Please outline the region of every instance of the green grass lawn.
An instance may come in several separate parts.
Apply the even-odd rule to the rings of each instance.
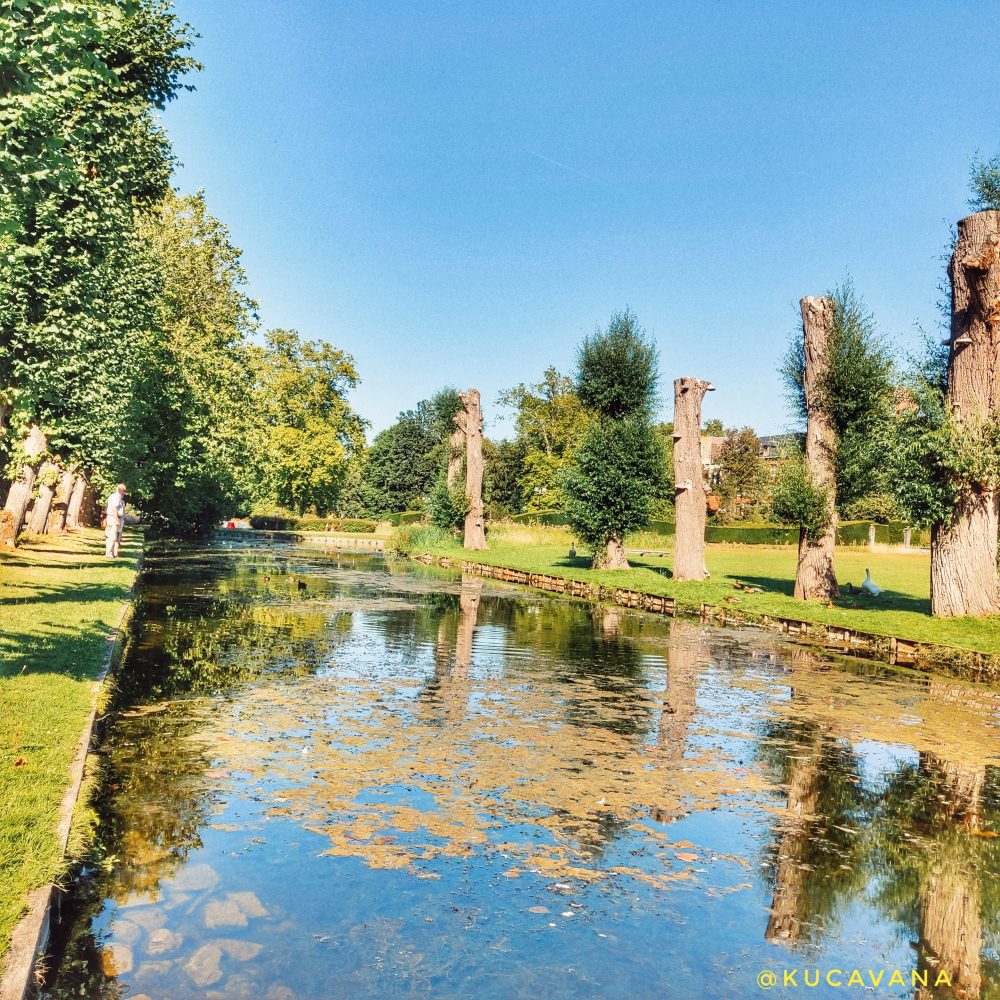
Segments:
[[[4,953],[29,891],[59,877],[64,865],[55,831],[60,805],[69,783],[69,770],[77,744],[94,702],[96,678],[105,660],[109,635],[118,622],[141,548],[141,540],[134,532],[126,533],[122,559],[112,562],[104,559],[103,533],[92,529],[69,536],[41,538],[12,551],[0,551],[0,874],[0,956]]]
[[[499,525],[491,532],[489,550],[469,555],[456,543],[418,544],[417,549],[438,555],[463,556],[487,563],[675,597],[680,603],[695,607],[703,602],[731,606],[734,610],[781,616],[830,625],[842,625],[861,631],[967,648],[988,653],[1000,653],[1000,616],[988,619],[935,619],[929,615],[929,555],[924,552],[873,552],[865,548],[838,548],[835,562],[841,587],[848,581],[858,587],[869,566],[874,581],[886,591],[878,598],[845,595],[831,608],[820,603],[796,601],[792,596],[797,557],[795,547],[707,545],[706,560],[712,578],[702,582],[675,582],[671,577],[673,539],[669,535],[665,555],[628,553],[632,568],[626,571],[591,571],[588,553],[569,558],[570,535],[555,528],[522,530]],[[763,594],[747,594],[733,587],[737,581],[763,588]],[[665,541],[643,537],[644,543],[663,547]]]

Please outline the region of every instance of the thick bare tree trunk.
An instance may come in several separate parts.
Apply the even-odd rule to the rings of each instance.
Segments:
[[[673,464],[674,468],[676,520],[675,535],[674,580],[702,580],[709,576],[705,562],[706,497],[710,489],[704,480],[701,456],[701,406],[706,392],[715,389],[708,381],[690,377],[675,379],[674,436]]]
[[[40,466],[36,479],[39,483],[38,493],[27,520],[29,530],[35,534],[45,534],[51,506],[55,493],[55,483],[50,481],[57,475],[58,467],[55,462],[47,461]]]
[[[952,290],[951,336],[946,404],[959,425],[996,418],[1000,409],[1000,216],[1000,211],[981,211],[958,222],[958,237],[949,268]],[[948,522],[935,527],[932,533],[931,572],[931,614],[943,616],[982,616],[1000,613],[1000,581],[997,574],[998,532],[1000,528],[1000,499],[994,482],[966,484]]]
[[[701,626],[675,619],[671,621],[668,645],[668,675],[658,741],[668,760],[679,761],[683,758],[690,724],[696,713],[697,680],[700,666],[709,660],[704,645],[705,631]]]
[[[834,304],[831,298],[806,296],[800,302],[803,325],[805,365],[804,388],[807,416],[805,451],[806,466],[813,481],[829,490],[830,524],[819,538],[808,539],[803,528],[800,535],[794,597],[801,600],[829,600],[840,596],[834,565],[837,522],[835,507],[836,486],[834,462],[836,447],[835,430],[823,402],[822,385],[828,371],[834,316]]]
[[[472,550],[486,549],[484,509],[482,494],[484,467],[482,447],[482,429],[483,423],[479,391],[471,387],[467,392],[458,394],[464,408],[455,416],[455,422],[464,434],[466,445],[466,492],[467,508],[464,527],[464,548]]]
[[[78,528],[81,524],[81,516],[85,495],[88,485],[87,476],[81,471],[76,475],[68,503],[65,522],[65,528],[69,530]]]
[[[47,450],[47,441],[45,435],[37,425],[32,424],[22,447],[26,460],[22,467],[19,478],[13,481],[9,489],[4,509],[11,513],[13,520],[12,528],[15,538],[21,531],[24,525],[25,516],[31,497],[36,476],[37,464],[35,460]]]

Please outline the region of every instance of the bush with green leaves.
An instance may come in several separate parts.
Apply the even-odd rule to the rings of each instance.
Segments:
[[[892,494],[873,492],[860,498],[842,509],[843,518],[850,521],[865,521],[883,524],[900,521],[903,513],[898,501]]]
[[[801,528],[809,540],[818,539],[829,527],[832,519],[832,506],[829,491],[821,484],[816,482],[810,474],[803,457],[797,456],[785,460],[780,467],[772,492],[771,506],[774,519],[783,524],[795,525]]]
[[[468,507],[468,502],[461,484],[457,483],[449,487],[446,474],[442,473],[428,496],[424,509],[428,520],[443,531],[454,534],[464,525],[464,520]]]

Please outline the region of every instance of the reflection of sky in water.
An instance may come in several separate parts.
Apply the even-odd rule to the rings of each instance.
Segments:
[[[738,997],[755,995],[758,971],[804,966],[911,969],[928,957],[965,975],[966,995],[990,996],[997,919],[994,842],[978,832],[996,826],[996,794],[981,761],[998,753],[991,703],[962,707],[961,686],[854,675],[850,665],[749,632],[733,633],[554,599],[439,573],[342,558],[340,565],[296,551],[257,551],[229,559],[191,558],[188,577],[150,576],[144,630],[122,679],[130,701],[109,735],[105,835],[113,864],[81,885],[52,996],[264,998],[355,997]],[[976,938],[973,950],[948,946],[949,938]],[[840,996],[844,991],[819,986],[810,994]],[[880,995],[917,997],[911,988]],[[308,581],[301,598],[292,576]]]

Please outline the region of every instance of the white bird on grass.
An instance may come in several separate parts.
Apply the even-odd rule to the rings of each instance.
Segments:
[[[871,579],[870,570],[866,568],[866,576],[861,585],[861,589],[873,597],[877,597],[883,592],[881,588],[876,585]]]

